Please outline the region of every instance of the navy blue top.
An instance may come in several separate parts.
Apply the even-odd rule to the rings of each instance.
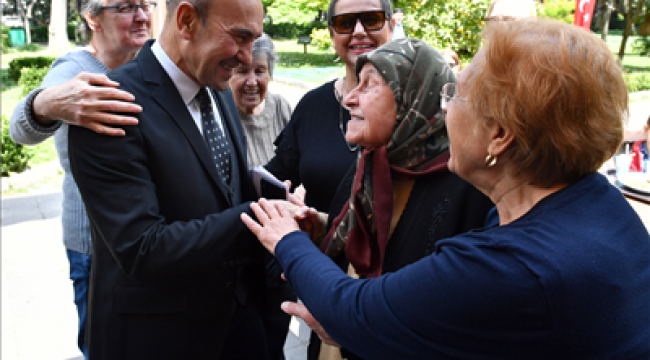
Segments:
[[[284,237],[276,246],[276,254],[294,291],[337,342],[359,356],[369,359],[491,358],[512,359],[650,359],[650,236],[638,216],[619,192],[602,175],[595,173],[541,201],[523,217],[507,225],[498,226],[498,214],[493,211],[485,228],[439,241],[433,254],[396,272],[374,279],[352,280],[315,247],[304,232],[294,232]]]
[[[357,155],[357,151],[350,151],[350,147],[346,142],[344,134],[347,128],[347,123],[351,117],[349,111],[341,106],[334,94],[334,80],[306,93],[296,107],[292,114],[290,121],[275,141],[277,147],[275,157],[264,167],[281,180],[291,180],[293,188],[302,184],[306,190],[305,204],[323,212],[327,211],[341,181],[350,167],[354,165]],[[352,149],[356,149],[353,143]]]

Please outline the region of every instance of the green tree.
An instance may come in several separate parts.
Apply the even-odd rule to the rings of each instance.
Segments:
[[[472,55],[477,52],[481,42],[480,32],[484,23],[484,19],[490,0],[458,0],[454,1],[438,0],[415,0],[407,2],[401,0],[399,4],[405,11],[405,28],[408,37],[420,38],[439,50],[446,49],[451,49],[462,55]]]
[[[318,10],[310,9],[307,8],[304,0],[297,1],[293,0],[273,0],[267,8],[267,14],[273,23],[288,23],[303,24],[314,20],[318,15]]]
[[[565,23],[573,24],[574,20],[576,5],[576,0],[546,0],[538,10],[539,16],[543,18],[552,18]]]
[[[619,63],[621,63],[625,54],[625,48],[629,36],[634,34],[634,25],[638,23],[647,16],[650,11],[650,0],[621,0],[619,1],[614,1],[614,7],[625,20],[625,26],[619,51],[618,56]]]

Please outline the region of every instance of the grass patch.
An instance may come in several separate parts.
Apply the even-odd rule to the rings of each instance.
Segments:
[[[44,179],[39,182],[31,184],[32,185],[21,187],[11,187],[7,190],[2,192],[2,196],[13,196],[22,194],[26,194],[34,190],[43,190],[45,189],[53,191],[60,191],[62,187],[64,175],[60,169],[58,174]],[[1,181],[6,181],[5,177]]]
[[[6,69],[3,69],[2,92],[2,115],[4,115],[8,118],[10,118],[16,106],[22,98],[21,92],[22,88],[15,82],[5,82],[4,75]],[[28,146],[26,147],[33,156],[29,163],[31,165],[37,165],[58,159],[54,143],[54,139],[52,137],[47,140],[35,146]]]
[[[623,58],[623,67],[630,71],[646,71],[650,70],[650,57],[641,55],[633,49],[633,42],[642,37],[634,35],[628,37],[625,49],[625,54]],[[622,34],[613,33],[609,32],[607,38],[606,43],[615,56],[617,56],[619,51],[622,40]],[[600,34],[598,34],[599,38]]]
[[[46,47],[41,45],[35,44],[31,44],[21,47],[13,48],[9,48],[8,53],[2,54],[1,64],[3,69],[8,67],[10,62],[14,59],[20,57],[52,56],[58,57],[64,54],[56,53],[51,51]]]
[[[288,39],[286,40],[274,40],[274,44],[279,57],[274,75],[319,84],[325,83],[333,78],[345,75],[345,70],[344,65],[333,50],[322,50],[312,45],[307,45],[307,54],[304,53],[304,45],[298,44],[296,39]]]

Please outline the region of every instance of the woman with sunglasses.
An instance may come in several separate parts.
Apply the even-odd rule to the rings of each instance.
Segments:
[[[392,14],[392,7],[389,0],[332,0],[329,5],[327,18],[329,31],[336,53],[345,65],[345,76],[325,84],[305,94],[294,110],[290,122],[276,140],[276,155],[265,167],[278,178],[282,180],[290,180],[294,189],[300,185],[306,189],[305,204],[322,212],[326,212],[341,180],[356,159],[359,145],[347,142],[345,136],[350,115],[349,111],[342,103],[342,99],[358,84],[355,72],[355,63],[358,56],[373,50],[392,39],[392,26],[390,22]],[[311,336],[308,359],[313,360],[318,358],[320,343],[317,337]]]
[[[87,293],[90,279],[92,246],[89,221],[82,199],[71,172],[68,154],[68,131],[70,125],[85,126],[97,132],[115,136],[124,135],[124,130],[118,125],[137,125],[137,119],[115,113],[137,113],[141,111],[140,106],[131,103],[133,95],[115,88],[118,84],[109,80],[104,74],[131,60],[150,37],[151,16],[157,2],[135,0],[131,2],[120,0],[85,0],[82,4],[81,14],[92,35],[87,48],[70,52],[55,60],[39,88],[33,91],[16,106],[10,122],[11,138],[18,143],[30,145],[37,144],[54,135],[58,158],[64,171],[62,216],[63,240],[70,265],[70,277],[73,282],[75,302],[79,318],[78,347],[87,358],[87,348],[84,337],[86,319]],[[105,126],[111,123],[117,127]]]
[[[354,68],[357,57],[376,48],[389,41],[392,35],[390,20],[392,10],[390,0],[332,0],[329,7],[328,16],[329,31],[337,54],[345,65],[346,76],[327,83],[305,94],[294,110],[290,121],[276,141],[276,156],[264,167],[281,180],[290,180],[294,188],[302,184],[306,191],[305,204],[323,212],[327,211],[340,181],[356,158],[359,145],[345,141],[345,134],[351,114],[341,101],[357,83]]]

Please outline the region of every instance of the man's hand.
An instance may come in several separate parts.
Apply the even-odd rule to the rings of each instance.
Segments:
[[[282,303],[281,307],[284,312],[290,315],[300,317],[319,337],[323,343],[333,346],[340,347],[340,345],[333,340],[325,331],[318,321],[316,320],[305,306],[301,304],[293,302],[286,301]]]
[[[284,236],[299,229],[298,225],[294,219],[291,211],[286,207],[289,203],[282,201],[270,201],[262,198],[257,202],[251,203],[251,208],[257,218],[259,223],[252,219],[248,214],[242,213],[240,217],[244,223],[258,238],[262,244],[271,254],[275,254],[274,251],[276,245]]]
[[[111,127],[106,125],[137,125],[138,121],[135,117],[117,115],[114,113],[139,113],[143,110],[139,105],[132,103],[134,96],[126,91],[117,89],[119,84],[109,79],[105,74],[92,74],[83,72],[68,81],[58,86],[45,89],[38,94],[34,99],[32,106],[34,117],[39,124],[48,125],[57,120],[62,120],[74,125],[86,127],[98,133],[114,136],[122,136],[126,133],[122,129]]]

